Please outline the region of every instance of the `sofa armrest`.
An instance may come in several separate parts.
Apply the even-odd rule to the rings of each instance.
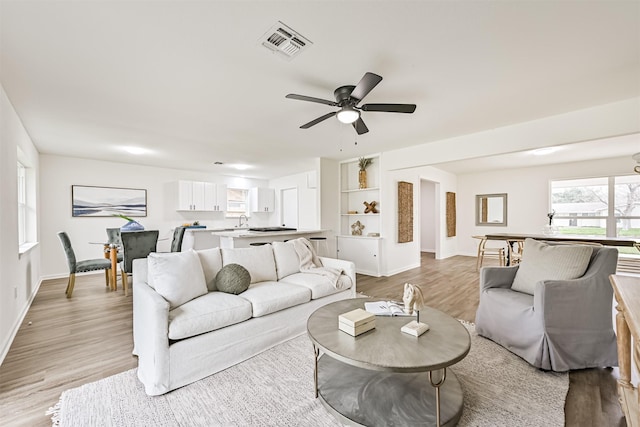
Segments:
[[[503,288],[510,289],[519,267],[519,266],[504,267],[483,267],[480,272],[480,293],[490,288]]]
[[[353,297],[355,297],[356,291],[356,279],[355,264],[350,261],[333,258],[323,257],[318,257],[321,261],[323,266],[342,270],[347,276],[351,279],[352,285],[351,289],[353,293]]]
[[[169,340],[168,336],[169,318],[169,303],[165,299],[146,283],[146,275],[141,274],[134,260],[133,275],[137,279],[133,288],[133,325],[134,353],[138,355],[138,376],[144,385],[147,395],[158,395],[169,391]]]

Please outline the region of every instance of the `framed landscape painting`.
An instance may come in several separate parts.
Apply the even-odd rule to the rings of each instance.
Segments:
[[[104,217],[116,215],[123,215],[129,217],[147,217],[147,201],[145,189],[136,189],[90,186],[72,185],[72,217]]]

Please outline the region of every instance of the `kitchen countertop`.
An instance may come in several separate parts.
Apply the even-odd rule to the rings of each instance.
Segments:
[[[295,230],[277,231],[267,232],[251,231],[247,230],[221,231],[208,230],[213,234],[220,237],[243,238],[268,237],[288,235],[299,235],[316,234],[321,233],[328,230],[315,229],[317,230]]]

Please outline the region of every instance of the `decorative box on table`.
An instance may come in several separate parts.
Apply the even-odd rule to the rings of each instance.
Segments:
[[[356,309],[349,312],[339,315],[339,330],[348,333],[349,335],[356,336],[375,328],[375,317],[373,314],[361,309]]]

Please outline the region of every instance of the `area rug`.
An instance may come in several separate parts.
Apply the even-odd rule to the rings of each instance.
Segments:
[[[340,426],[313,395],[313,349],[307,336],[300,336],[264,352],[242,363],[187,386],[158,397],[148,397],[136,376],[135,369],[63,392],[57,405],[51,411],[53,424],[63,427],[80,426],[317,426]],[[552,373],[540,371],[496,344],[476,334],[473,325],[465,324],[471,335],[471,350],[467,357],[453,367],[464,391],[464,410],[459,426],[564,426],[564,404],[569,385],[568,374]]]

